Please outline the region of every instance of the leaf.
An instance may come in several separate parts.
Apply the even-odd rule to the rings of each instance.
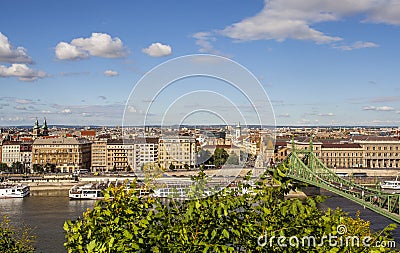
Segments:
[[[229,239],[229,232],[225,229],[223,229],[222,233],[224,237]]]

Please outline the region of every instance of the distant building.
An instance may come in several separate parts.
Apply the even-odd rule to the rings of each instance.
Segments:
[[[134,141],[131,139],[126,140],[120,139],[108,139],[107,142],[107,171],[126,171],[133,168],[134,164]]]
[[[89,140],[94,140],[96,137],[96,130],[81,130],[80,132],[80,136],[83,138],[85,138]]]
[[[47,165],[45,164],[55,165],[57,170],[61,172],[68,173],[74,173],[79,171],[77,170],[85,169],[90,170],[91,160],[91,143],[85,139],[68,138],[62,137],[60,138],[41,139],[37,139],[33,142],[32,149],[32,167],[36,164],[43,166]]]
[[[32,161],[32,142],[22,142],[20,146],[20,162],[22,163],[24,170],[24,172],[29,173],[33,173],[32,166],[31,167]]]
[[[363,163],[362,167],[371,168],[400,168],[400,139],[393,137],[364,136],[353,136],[353,142],[360,145],[363,151]]]
[[[5,141],[2,146],[2,155],[1,153],[2,158],[2,162],[7,164],[9,167],[15,162],[20,162],[21,157],[20,156],[20,148],[21,142],[17,141]]]
[[[101,140],[96,140],[92,142],[91,147],[91,168],[93,172],[103,171],[107,171],[107,140],[105,139],[99,139]]]
[[[37,119],[36,119],[35,123],[33,127],[32,134],[34,138],[36,138],[42,136],[48,136],[49,134],[49,132],[47,124],[46,117],[43,122],[42,128],[41,126],[40,128],[39,123]]]
[[[162,168],[167,169],[172,163],[176,169],[183,169],[186,163],[190,167],[195,167],[196,147],[196,141],[194,137],[178,136],[180,137],[164,137],[160,138],[159,142],[158,151],[158,160]]]
[[[134,158],[133,169],[135,170],[139,170],[144,164],[149,163],[157,163],[158,161],[158,146],[159,138],[155,137],[143,137],[141,138],[139,137],[135,139],[134,144]]]

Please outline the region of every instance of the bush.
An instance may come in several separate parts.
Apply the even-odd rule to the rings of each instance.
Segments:
[[[16,228],[10,225],[8,218],[4,216],[2,221],[0,224],[0,252],[5,253],[29,253],[34,252],[33,241],[34,243],[34,236],[30,235],[30,229],[22,227],[20,228]]]
[[[395,228],[391,226],[375,233],[371,232],[369,223],[357,218],[353,219],[340,210],[329,210],[325,212],[319,210],[317,204],[323,201],[323,197],[308,197],[304,200],[296,199],[285,199],[284,195],[298,186],[281,172],[281,186],[274,187],[265,177],[257,182],[257,186],[251,191],[245,191],[250,187],[246,177],[243,184],[239,185],[238,189],[224,189],[208,197],[183,201],[170,200],[164,201],[150,197],[138,199],[135,190],[126,191],[122,188],[109,189],[106,195],[113,194],[113,199],[107,198],[96,203],[94,208],[85,212],[82,219],[65,222],[66,239],[65,246],[69,252],[382,252],[390,249],[382,247],[378,248],[340,244],[339,228],[350,227],[345,236],[371,237],[370,242],[390,240],[390,232]],[[279,237],[289,239],[315,237],[318,244],[329,235],[336,236],[335,245],[326,244],[306,246],[297,245],[291,246],[287,239],[283,244],[278,242]],[[197,178],[197,192],[202,192],[205,174],[201,172]]]

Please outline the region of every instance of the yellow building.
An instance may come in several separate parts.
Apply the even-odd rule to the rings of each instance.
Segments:
[[[91,146],[91,168],[93,172],[100,171],[106,171],[107,167],[107,142],[106,138],[101,140],[94,140]]]
[[[108,139],[107,142],[107,152],[106,150],[107,158],[107,171],[126,171],[134,168],[134,141],[131,139],[127,140],[119,139]]]
[[[55,165],[57,170],[66,173],[74,173],[79,171],[77,170],[85,169],[89,170],[91,162],[91,143],[85,139],[67,138],[62,138],[57,138],[37,139],[33,142],[32,147],[32,165],[39,164],[37,165],[45,166],[46,164]]]
[[[195,161],[196,153],[196,145],[195,138],[183,136],[177,137],[164,137],[159,139],[158,154],[158,161],[161,167],[167,170],[171,164],[175,165],[175,169],[180,169],[184,168],[186,163],[190,167],[194,167],[196,160]]]

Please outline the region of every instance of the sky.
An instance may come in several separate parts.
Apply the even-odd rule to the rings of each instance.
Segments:
[[[265,120],[261,123],[294,126],[398,126],[400,122],[400,49],[400,0],[367,0],[349,1],[293,0],[245,1],[241,0],[163,1],[74,1],[3,1],[0,18],[0,126],[32,125],[37,117],[41,122],[45,117],[49,125],[105,125],[142,124],[144,115],[152,118],[152,123],[165,122],[202,124],[222,123],[233,124],[238,121],[250,124],[258,122],[247,118],[245,108],[253,107]],[[175,64],[179,59],[198,54],[217,55],[211,58],[234,64],[227,71],[234,76],[239,65],[257,81],[236,80],[230,84],[218,76],[194,76],[207,70],[208,66],[221,70],[222,66],[199,64],[200,69],[193,68],[193,77],[159,85],[149,76],[162,66],[167,66],[172,75],[185,66]],[[148,101],[154,101],[152,109],[138,110],[139,105],[149,105]],[[256,99],[247,93],[257,93],[260,84],[264,91]],[[153,87],[165,87],[158,90]]]

